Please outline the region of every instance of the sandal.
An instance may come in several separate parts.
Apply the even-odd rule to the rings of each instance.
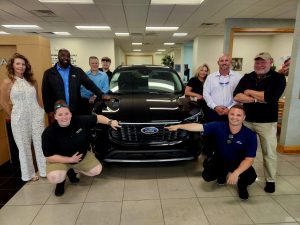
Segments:
[[[39,176],[36,175],[32,177],[30,181],[35,182],[39,180]]]

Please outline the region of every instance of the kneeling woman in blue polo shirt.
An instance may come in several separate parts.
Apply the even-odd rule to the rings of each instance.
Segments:
[[[102,167],[100,163],[90,150],[91,136],[90,129],[96,125],[96,123],[100,123],[109,125],[114,129],[120,127],[117,120],[110,120],[110,119],[101,115],[73,116],[64,100],[58,100],[54,106],[54,116],[56,121],[44,130],[42,137],[42,148],[47,161],[46,169],[49,182],[56,184],[55,195],[60,196],[64,194],[64,185],[67,173],[70,168],[74,168],[78,172],[88,176],[95,176],[101,173]],[[70,182],[75,183],[79,181],[78,179],[74,179]]]

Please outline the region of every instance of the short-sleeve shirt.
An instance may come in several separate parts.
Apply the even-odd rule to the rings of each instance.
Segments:
[[[192,90],[191,91],[198,94],[203,95],[203,83],[197,78],[199,77],[192,77],[189,81],[187,85],[188,86],[192,88]]]
[[[96,115],[89,115],[85,116],[73,116],[70,123],[69,127],[60,127],[58,123],[56,122],[52,124],[43,131],[42,138],[42,147],[45,157],[56,155],[66,156],[70,157],[78,152],[84,156],[90,148],[91,138],[91,133],[90,129],[96,125],[97,119]]]
[[[217,143],[217,152],[221,158],[228,162],[240,162],[246,158],[244,157],[249,157],[253,158],[256,156],[257,144],[257,140],[256,133],[243,125],[239,132],[235,134],[231,134],[228,122],[225,122],[214,122],[208,123],[203,125],[204,129],[204,135],[214,135],[216,139]]]

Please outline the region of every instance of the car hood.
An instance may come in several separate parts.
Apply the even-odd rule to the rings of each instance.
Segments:
[[[166,121],[181,121],[188,117],[192,115],[191,112],[191,106],[186,100],[184,96],[176,95],[152,94],[154,95],[136,94],[121,94],[123,95],[111,96],[110,101],[106,103],[102,111],[103,115],[117,120],[123,122],[141,122]]]

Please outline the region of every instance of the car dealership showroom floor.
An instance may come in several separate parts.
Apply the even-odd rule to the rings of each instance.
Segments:
[[[220,224],[224,225],[237,224],[300,224],[300,155],[288,155],[278,154],[278,176],[275,194],[268,194],[263,191],[264,183],[263,170],[261,153],[258,153],[254,166],[259,177],[255,183],[248,188],[250,196],[249,201],[240,201],[235,186],[218,186],[215,182],[205,183],[201,177],[202,165],[203,158],[201,157],[196,161],[164,163],[122,164],[105,164],[102,174],[93,178],[81,176],[78,185],[72,185],[66,181],[65,194],[59,198],[54,195],[55,185],[48,183],[45,177],[36,182],[30,182],[24,185],[0,210],[0,225],[7,225],[57,225],[61,224],[66,225],[80,224],[85,225],[177,225]]]

